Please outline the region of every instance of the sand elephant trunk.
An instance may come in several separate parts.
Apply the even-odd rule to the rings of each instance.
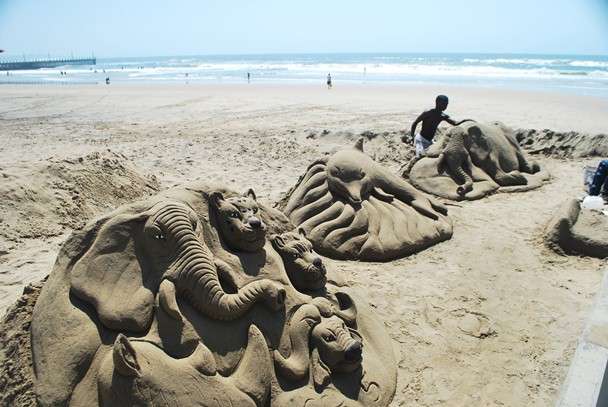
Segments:
[[[202,313],[214,319],[227,320],[238,318],[246,312],[259,300],[263,300],[276,309],[281,306],[284,300],[284,291],[276,284],[268,280],[260,280],[247,284],[234,294],[225,293],[220,283],[211,253],[205,245],[201,243],[194,230],[192,220],[187,211],[183,208],[177,205],[172,208],[163,212],[158,218],[158,222],[166,226],[167,232],[165,239],[172,239],[177,255],[172,263],[166,276],[169,280],[173,281],[179,294],[187,298],[192,305]]]
[[[461,165],[451,168],[454,174],[458,179],[459,182],[465,181],[457,187],[457,191],[458,195],[463,196],[468,192],[470,192],[473,188],[473,182],[472,178],[468,175]]]

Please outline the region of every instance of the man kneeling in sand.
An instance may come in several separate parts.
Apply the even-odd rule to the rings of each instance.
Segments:
[[[411,134],[414,138],[416,157],[418,158],[424,155],[426,151],[433,143],[433,139],[440,122],[445,121],[454,126],[459,125],[468,121],[474,121],[471,119],[466,119],[459,122],[456,122],[443,112],[447,109],[448,103],[448,97],[444,95],[440,95],[436,97],[435,108],[425,111],[418,116],[411,126]],[[419,134],[416,134],[416,128],[419,122],[422,122],[422,128]],[[402,138],[402,141],[406,142],[406,138]]]

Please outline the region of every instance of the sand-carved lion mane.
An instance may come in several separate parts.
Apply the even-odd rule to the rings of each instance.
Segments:
[[[308,395],[337,404],[388,406],[396,386],[396,368],[388,335],[365,302],[349,292],[350,287],[326,285],[325,266],[304,236],[298,233],[285,215],[258,202],[252,190],[242,195],[196,181],[122,207],[88,224],[83,230],[74,232],[62,247],[56,263],[32,311],[31,344],[35,391],[40,405],[103,406],[131,405],[150,406],[281,405],[282,394],[289,393],[290,405],[303,406],[309,401]],[[379,390],[372,398],[361,388],[363,380],[359,370],[368,372]],[[298,373],[316,371],[316,382]],[[273,244],[266,239],[266,233],[273,235]]]
[[[452,227],[446,207],[413,187],[375,162],[363,152],[363,143],[360,139],[353,148],[340,150],[328,158],[315,161],[278,206],[297,227],[303,229],[317,252],[333,258],[378,261],[386,261],[411,254],[451,237]]]
[[[422,190],[440,197],[455,200],[472,200],[481,198],[495,191],[516,192],[538,188],[548,178],[548,174],[540,169],[538,164],[528,159],[514,137],[512,130],[498,122],[487,124],[469,122],[452,128],[442,135],[436,143],[428,149],[427,155],[412,166],[408,176],[413,185]]]

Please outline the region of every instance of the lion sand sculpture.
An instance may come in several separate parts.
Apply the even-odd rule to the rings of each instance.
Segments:
[[[297,227],[303,230],[317,252],[332,258],[371,261],[387,261],[406,256],[450,238],[452,234],[452,225],[446,207],[381,166],[363,152],[363,139],[359,139],[354,147],[339,151],[329,157],[314,161],[278,206]]]
[[[582,209],[580,203],[577,199],[571,199],[563,203],[546,227],[545,234],[545,242],[549,247],[558,252],[564,254],[576,254],[600,258],[608,258],[608,217],[600,211],[587,209]]]
[[[537,163],[529,161],[514,137],[512,130],[498,122],[487,124],[468,122],[459,126],[455,126],[442,135],[436,143],[430,147],[425,156],[414,163],[408,174],[404,174],[415,187],[436,196],[452,200],[473,200],[482,198],[496,191],[507,192],[519,192],[538,188],[549,178],[548,173],[541,170]]]
[[[382,324],[353,288],[340,282],[312,249],[312,245],[280,211],[259,204],[252,189],[241,195],[199,181],[159,193],[151,198],[125,205],[74,232],[61,248],[55,265],[32,311],[31,344],[34,389],[41,406],[135,406],[387,406],[393,398],[396,384],[396,364],[390,340]]]

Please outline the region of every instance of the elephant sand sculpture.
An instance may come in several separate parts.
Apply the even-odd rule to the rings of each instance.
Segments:
[[[577,199],[570,199],[565,202],[554,215],[548,224],[545,231],[545,243],[554,250],[563,254],[577,254],[600,258],[608,258],[608,217],[599,211],[586,209],[582,209],[580,203]]]
[[[387,261],[412,254],[451,237],[452,227],[446,207],[425,194],[415,189],[408,183],[379,165],[363,152],[363,141],[361,138],[353,148],[344,149],[327,158],[314,162],[278,206],[298,228],[302,229],[318,253],[337,259],[350,259],[370,261]]]
[[[438,141],[430,147],[426,155],[412,165],[408,176],[410,182],[417,188],[436,196],[452,200],[476,200],[496,191],[507,192],[519,192],[539,188],[549,177],[548,173],[541,170],[537,163],[529,161],[515,139],[512,130],[498,122],[487,124],[468,122],[452,128],[442,135]]]
[[[326,270],[319,256],[305,254],[299,266],[321,278],[309,292],[291,283],[293,264],[285,260],[266,236],[299,236],[290,220],[279,211],[260,204],[252,189],[241,195],[224,188],[198,181],[168,190],[147,199],[125,205],[74,232],[62,247],[50,276],[41,291],[32,313],[31,348],[35,391],[40,405],[102,406],[119,405],[280,405],[281,395],[289,393],[297,405],[304,405],[313,393],[316,399],[349,404],[387,406],[393,397],[396,383],[396,366],[389,337],[371,310],[350,287],[326,284]],[[294,317],[300,309],[313,313],[310,328],[328,326],[336,332],[349,332],[341,322],[358,331],[356,339],[362,346],[360,358],[352,370],[341,370],[329,348],[316,339],[306,345],[315,348],[308,352],[291,340],[296,337]],[[320,364],[327,366],[323,386],[276,368],[276,353],[291,361],[293,355],[312,355],[318,351]],[[308,365],[317,363],[316,357],[307,357],[297,367],[313,371]],[[373,396],[360,390],[366,380],[372,382]],[[311,243],[301,237],[303,246],[310,249]],[[347,356],[352,359],[356,351],[351,349]]]

